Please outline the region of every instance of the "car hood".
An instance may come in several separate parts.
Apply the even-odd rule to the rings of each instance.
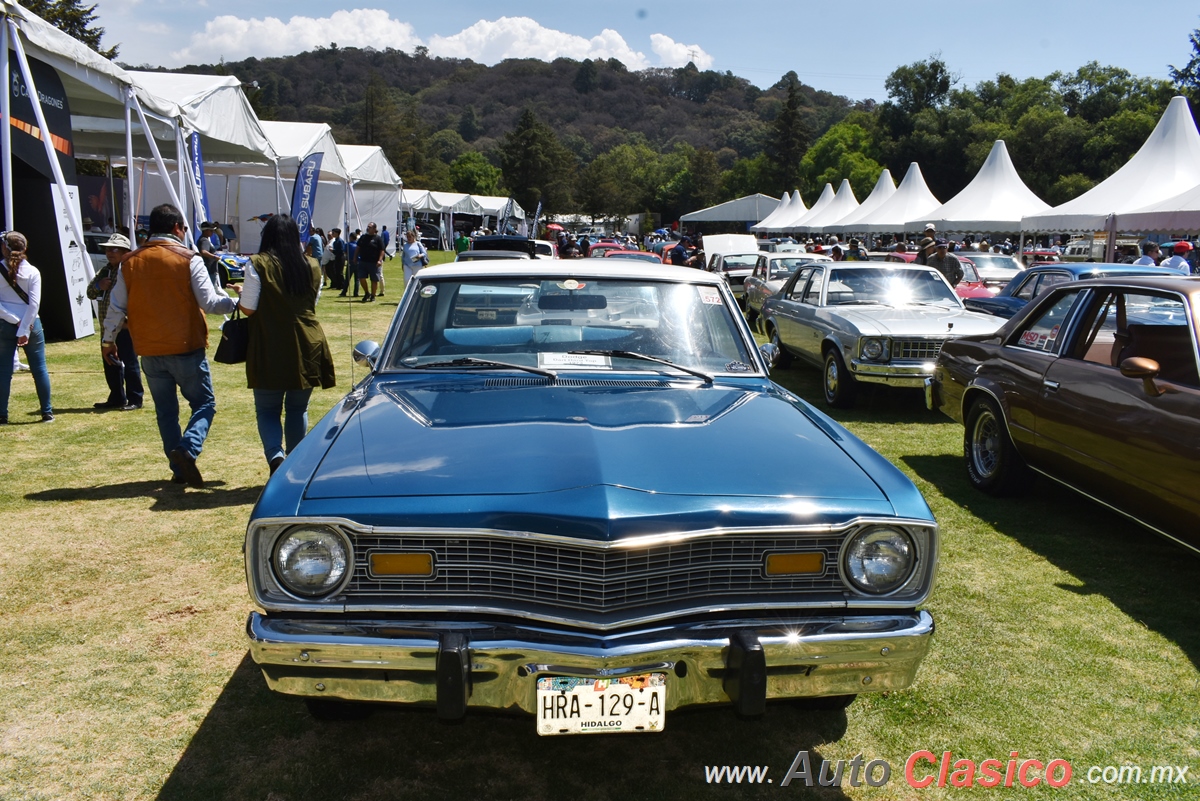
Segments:
[[[991,316],[959,309],[941,309],[930,307],[908,307],[892,308],[880,307],[871,309],[837,309],[837,314],[855,326],[862,335],[883,335],[897,337],[926,337],[988,334],[994,331],[1003,321]]]
[[[829,499],[829,506],[892,514],[893,508],[877,482],[859,464],[865,462],[849,434],[797,401],[758,382],[757,388],[680,382],[569,379],[575,386],[549,385],[539,378],[472,378],[465,381],[379,379],[370,387],[357,411],[337,430],[326,435],[334,439],[305,488],[305,500],[353,498],[526,495],[604,486],[669,495]]]

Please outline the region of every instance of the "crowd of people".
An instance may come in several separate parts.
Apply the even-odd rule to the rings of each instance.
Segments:
[[[197,465],[217,410],[207,352],[209,341],[206,314],[231,315],[238,310],[249,318],[245,365],[248,386],[253,392],[258,430],[269,472],[274,473],[308,431],[307,408],[314,388],[336,386],[333,358],[315,310],[326,277],[311,247],[302,247],[299,227],[288,215],[273,215],[264,224],[259,252],[250,257],[240,291],[236,284],[225,286],[211,274],[204,248],[186,247],[187,225],[181,212],[169,203],[152,209],[144,243],[134,250],[127,235],[113,232],[103,244],[106,261],[88,287],[88,297],[96,301],[102,326],[101,355],[108,392],[106,400],[93,404],[99,410],[140,410],[146,388],[153,400],[160,439],[174,482],[200,488],[204,482]],[[3,256],[0,307],[0,424],[8,424],[8,405],[17,348],[22,349],[30,363],[43,422],[54,421],[44,339],[38,313],[41,302],[41,273],[26,258],[29,243],[20,232],[8,231],[0,239]],[[186,425],[180,427],[180,394],[191,408]]]

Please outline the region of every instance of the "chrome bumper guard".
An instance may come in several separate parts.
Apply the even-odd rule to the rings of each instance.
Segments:
[[[272,618],[254,611],[246,622],[251,654],[272,690],[298,696],[435,706],[442,719],[461,720],[469,706],[536,713],[536,678],[541,675],[613,677],[659,671],[668,673],[667,709],[711,703],[731,703],[740,715],[761,715],[767,698],[801,698],[903,689],[912,683],[918,666],[928,650],[935,623],[926,611],[869,617],[826,617],[794,620],[740,620],[657,627],[616,634],[598,634],[500,622],[394,622],[375,620],[325,622],[315,619]]]
[[[887,364],[860,361],[856,359],[851,361],[851,370],[856,380],[861,382],[885,384],[892,386],[918,388],[923,387],[926,379],[932,377],[935,365],[933,361],[925,363]]]

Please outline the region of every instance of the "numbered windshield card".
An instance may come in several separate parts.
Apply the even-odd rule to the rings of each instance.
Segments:
[[[702,303],[709,305],[720,305],[722,301],[719,290],[715,287],[707,286],[697,286],[698,295]]]
[[[546,368],[611,368],[611,357],[601,355],[539,352],[538,357],[539,367]]]
[[[537,681],[537,730],[539,735],[610,733],[650,733],[663,731],[665,726],[666,673],[652,673],[616,678],[589,678],[554,676],[542,676]]]

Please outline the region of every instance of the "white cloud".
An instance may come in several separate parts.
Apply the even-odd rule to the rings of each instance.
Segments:
[[[632,69],[643,69],[649,65],[645,55],[632,49],[620,34],[607,28],[591,39],[547,28],[527,17],[502,17],[494,21],[482,20],[456,34],[447,37],[435,36],[430,39],[429,46],[431,54],[444,57],[467,58],[486,64],[494,64],[507,58],[533,58],[549,61],[561,57],[579,60],[616,58]]]
[[[701,70],[708,69],[712,66],[714,59],[697,44],[689,45],[677,42],[666,35],[655,33],[650,36],[652,49],[658,56],[663,66],[670,67],[681,67],[692,61]]]
[[[278,18],[244,19],[230,15],[218,16],[206,24],[203,32],[193,34],[188,46],[171,54],[179,62],[214,62],[219,59],[236,60],[252,56],[261,57],[288,55],[336,43],[340,46],[394,48],[409,51],[421,43],[411,24],[392,19],[386,10],[375,9],[338,10],[324,18],[296,16],[284,21]]]

